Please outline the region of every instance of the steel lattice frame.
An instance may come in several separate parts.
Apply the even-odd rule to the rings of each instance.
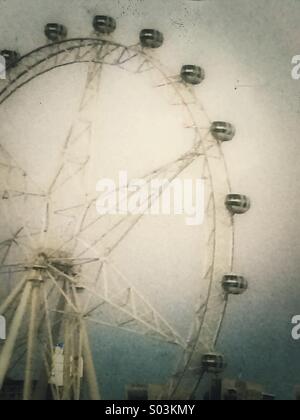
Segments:
[[[85,358],[91,358],[85,324],[86,320],[102,323],[92,317],[93,312],[104,305],[117,311],[118,317],[114,314],[101,324],[125,328],[135,332],[160,338],[183,347],[184,354],[177,371],[160,397],[174,399],[188,399],[192,397],[203,374],[200,369],[202,354],[214,350],[227,304],[227,298],[221,287],[222,276],[233,269],[234,228],[232,215],[226,209],[224,203],[225,196],[231,191],[230,182],[221,144],[212,137],[209,130],[211,122],[195,93],[193,88],[183,83],[180,78],[170,76],[159,61],[147,50],[138,45],[128,47],[93,35],[89,38],[72,39],[43,46],[22,57],[17,66],[9,70],[6,80],[0,80],[0,105],[20,88],[36,78],[56,68],[78,63],[88,63],[87,81],[78,116],[71,129],[65,145],[64,156],[52,185],[47,194],[37,189],[30,180],[15,192],[11,185],[10,175],[25,174],[21,167],[0,143],[0,163],[2,170],[6,171],[5,184],[1,186],[3,196],[2,207],[9,203],[15,209],[14,197],[30,197],[37,196],[44,202],[45,210],[43,232],[31,232],[26,222],[0,245],[0,276],[16,276],[25,271],[25,275],[12,292],[0,305],[0,313],[5,313],[16,298],[22,294],[17,316],[23,318],[29,301],[32,315],[29,320],[29,337],[26,345],[33,346],[33,330],[40,326],[34,324],[34,315],[37,305],[36,293],[28,281],[28,273],[38,272],[44,282],[49,281],[64,301],[64,306],[53,311],[61,315],[67,332],[77,328],[85,345],[79,349],[81,354],[85,350]],[[26,255],[26,241],[32,241],[36,234],[45,240],[51,215],[51,195],[74,175],[85,171],[86,161],[71,163],[72,146],[76,140],[88,147],[90,141],[92,120],[87,119],[85,112],[97,97],[103,65],[117,66],[133,73],[155,73],[158,89],[167,89],[174,99],[176,106],[181,106],[189,121],[187,129],[193,131],[195,136],[194,147],[187,153],[168,165],[156,169],[144,177],[148,182],[159,174],[167,175],[170,181],[177,177],[197,159],[201,164],[201,176],[207,180],[206,193],[206,262],[204,276],[199,278],[205,291],[199,299],[194,322],[187,344],[179,335],[130,283],[109,258],[114,250],[144,216],[139,216],[130,220],[122,219],[112,229],[123,228],[114,244],[100,256],[96,248],[103,236],[88,244],[84,243],[80,253],[71,257],[56,252],[63,252],[67,244],[75,251],[74,245],[81,241],[80,235],[98,222],[98,218],[88,222],[89,212],[95,202],[95,197],[87,199],[80,207],[81,213],[75,233],[42,262],[33,261],[30,266],[27,261],[15,264],[5,264],[15,245]],[[73,264],[80,267],[94,264],[95,279],[91,285],[83,273],[75,276],[62,268],[69,258]],[[48,346],[53,347],[52,322],[47,295],[52,291],[43,286],[44,317],[39,322],[48,322]],[[90,397],[98,398],[95,373],[90,359],[89,383],[94,390]],[[0,381],[1,387],[9,368],[12,354],[4,367],[0,355]],[[27,390],[23,392],[25,398],[30,399],[32,377],[27,371]],[[55,398],[69,398],[68,390],[64,390],[64,395],[53,389]],[[81,302],[77,290],[78,284],[84,289],[86,298]],[[6,353],[12,352],[17,340],[15,336],[6,348]],[[80,380],[77,375],[77,387],[74,392],[75,398],[80,399]],[[109,271],[113,272],[116,280],[113,286],[108,279]],[[27,350],[27,368],[31,366],[30,354]],[[64,213],[64,209],[58,209],[57,213]],[[65,340],[70,340],[71,331]],[[103,235],[110,235],[110,230]],[[60,286],[63,279],[65,286]],[[76,325],[71,328],[68,323]]]

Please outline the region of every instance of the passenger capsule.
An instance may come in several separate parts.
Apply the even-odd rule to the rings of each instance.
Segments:
[[[20,59],[20,55],[17,51],[9,50],[4,50],[0,52],[0,54],[5,60],[7,69],[15,67]]]
[[[184,82],[188,84],[195,85],[197,85],[201,83],[205,78],[205,74],[204,70],[200,67],[195,65],[184,65],[181,70],[181,77]]]
[[[231,124],[226,122],[216,121],[217,122],[213,122],[210,129],[211,133],[216,140],[221,141],[223,142],[232,140],[235,135],[236,132],[235,127]]]
[[[249,211],[251,204],[250,200],[247,196],[238,194],[228,194],[226,198],[225,204],[228,210],[233,214],[243,214]]]
[[[248,283],[246,279],[242,276],[234,275],[235,274],[224,275],[222,282],[222,286],[225,292],[229,294],[236,295],[240,295],[244,293],[248,288]]]
[[[164,37],[162,33],[157,30],[151,29],[145,29],[141,31],[140,36],[140,40],[142,47],[149,48],[154,48],[152,49],[158,48],[162,46],[164,41]]]
[[[93,26],[96,32],[103,34],[109,34],[113,33],[116,29],[117,25],[115,19],[109,16],[97,15],[96,17],[95,15],[93,22]]]
[[[44,31],[46,36],[49,41],[56,42],[63,40],[67,35],[67,28],[64,26],[60,24],[56,23],[48,23],[45,27],[45,31]]]

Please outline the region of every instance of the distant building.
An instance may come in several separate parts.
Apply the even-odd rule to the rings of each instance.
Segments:
[[[254,383],[247,382],[235,379],[222,379],[218,377],[213,377],[211,380],[211,385],[209,391],[205,394],[204,399],[207,400],[223,400],[227,401],[256,400],[275,400],[275,396],[266,393],[262,385]]]

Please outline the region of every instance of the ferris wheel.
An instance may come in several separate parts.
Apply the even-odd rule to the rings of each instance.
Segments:
[[[162,389],[157,399],[189,399],[194,396],[205,373],[219,374],[226,366],[224,358],[215,349],[230,294],[242,294],[247,288],[247,281],[243,276],[234,274],[234,215],[248,212],[251,202],[246,196],[232,193],[228,172],[222,149],[222,142],[232,140],[235,134],[235,127],[227,122],[211,120],[199,100],[197,89],[205,78],[204,70],[197,65],[184,65],[176,75],[171,75],[158,58],[156,52],[164,43],[164,36],[159,30],[149,29],[141,30],[139,43],[131,46],[122,45],[112,40],[117,22],[110,16],[95,16],[92,34],[87,38],[67,39],[67,30],[62,24],[50,23],[44,28],[48,43],[21,57],[16,51],[5,50],[0,53],[6,59],[7,69],[6,80],[0,80],[0,104],[2,108],[34,81],[53,71],[73,65],[82,65],[86,72],[85,83],[66,137],[55,154],[54,171],[44,174],[37,178],[31,170],[36,164],[34,152],[24,166],[22,159],[24,151],[11,148],[4,138],[0,140],[0,273],[1,283],[9,288],[0,295],[0,314],[6,315],[8,335],[1,347],[0,360],[0,390],[13,369],[19,371],[24,381],[21,397],[25,400],[44,398],[48,388],[54,400],[83,399],[83,383],[88,385],[88,399],[99,400],[101,396],[89,334],[89,324],[110,326],[174,344],[182,349],[182,359],[169,381]],[[122,215],[105,222],[106,217],[95,212],[97,196],[89,186],[90,175],[93,170],[91,159],[97,124],[96,112],[103,87],[103,73],[107,68],[120,70],[136,78],[148,78],[156,92],[167,98],[169,112],[181,113],[184,127],[191,141],[188,150],[160,166],[153,168],[142,176],[147,184],[159,176],[171,181],[183,175],[195,163],[198,175],[205,180],[205,264],[199,278],[201,289],[188,337],[183,337],[176,328],[134,284],[114,260],[114,253],[122,247],[133,231],[144,222],[145,215]]]

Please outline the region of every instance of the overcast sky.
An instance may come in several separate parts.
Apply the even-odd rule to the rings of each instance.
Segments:
[[[211,118],[232,121],[237,128],[237,135],[234,141],[223,146],[234,190],[250,195],[253,205],[248,214],[237,219],[236,229],[235,271],[244,274],[250,282],[250,289],[244,296],[231,299],[218,347],[229,359],[228,376],[238,376],[243,379],[262,383],[280,398],[291,398],[294,385],[299,382],[300,372],[299,356],[300,344],[291,340],[291,317],[300,313],[300,245],[299,241],[300,229],[298,221],[300,202],[300,144],[298,139],[300,107],[300,83],[291,79],[291,58],[300,53],[299,28],[300,2],[295,0],[209,0],[205,1],[163,0],[25,0],[0,0],[0,48],[17,49],[23,54],[44,43],[43,26],[50,21],[60,21],[68,27],[70,37],[90,35],[93,14],[109,14],[117,18],[118,26],[115,38],[125,44],[135,44],[139,31],[145,27],[156,27],[165,33],[165,45],[158,54],[171,73],[176,75],[181,64],[195,62],[206,68],[207,81],[196,91]],[[124,384],[129,381],[133,383],[161,380],[167,376],[176,359],[175,351],[106,331],[99,333],[98,357],[100,366],[109,366],[104,373],[107,383],[106,395],[121,395]],[[176,285],[175,295],[186,294],[181,303],[183,320],[175,320],[183,330],[190,321],[191,313],[186,303],[193,297],[197,267],[195,251],[196,237],[191,233],[190,244],[181,240],[183,232],[179,232],[172,238],[177,250],[172,254],[171,265],[181,254],[183,263],[178,267],[186,283]],[[146,293],[155,297],[160,284],[154,282]],[[165,282],[171,291],[174,272]],[[164,244],[165,257],[173,246]],[[115,353],[110,352],[108,343],[115,343]],[[30,92],[26,87],[26,102],[30,105]],[[174,309],[166,310],[168,316],[176,316]],[[7,111],[9,115],[13,115],[13,101]],[[149,279],[156,275],[150,269]],[[52,75],[48,83],[54,87]],[[33,87],[37,95],[40,85]],[[152,258],[162,258],[159,253]],[[67,86],[64,95],[71,88]],[[173,225],[169,222],[170,233]],[[63,80],[64,75],[57,75]]]

